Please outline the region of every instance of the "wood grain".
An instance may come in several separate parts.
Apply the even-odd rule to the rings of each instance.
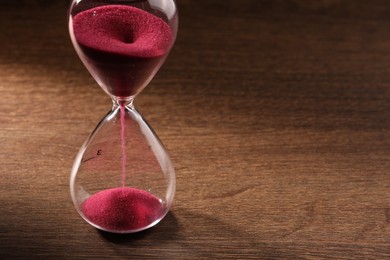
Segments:
[[[157,226],[140,234],[120,236],[99,232],[84,222],[74,210],[69,193],[69,173],[75,156],[83,141],[110,107],[110,101],[83,67],[70,43],[66,24],[67,1],[34,1],[0,2],[0,207],[0,258],[64,258],[68,259],[101,258],[120,258],[197,259],[201,258],[240,259],[390,259],[390,26],[390,3],[384,0],[326,0],[316,1],[302,0],[178,1],[180,12],[180,29],[175,47],[159,74],[136,100],[136,106],[149,121],[170,152],[177,172],[177,188],[174,207],[169,215]]]

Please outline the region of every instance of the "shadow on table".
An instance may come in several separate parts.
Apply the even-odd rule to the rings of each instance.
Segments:
[[[148,230],[139,233],[120,235],[99,231],[100,235],[109,242],[115,245],[115,252],[120,255],[127,256],[150,256],[151,252],[158,255],[160,259],[180,257],[201,258],[241,258],[276,259],[280,258],[289,259],[301,259],[298,252],[294,252],[287,248],[282,248],[277,244],[271,244],[261,241],[261,237],[257,237],[242,230],[238,227],[234,227],[210,215],[196,213],[181,209],[174,214],[171,212],[156,226]]]
[[[158,236],[162,236],[166,239],[171,240],[175,239],[175,233],[177,229],[177,221],[173,213],[169,212],[162,221],[155,226],[146,230],[140,232],[127,234],[118,234],[106,232],[101,230],[97,230],[102,237],[108,241],[115,244],[125,244],[134,242],[138,240],[146,239],[150,239],[150,237],[154,237],[156,240]]]

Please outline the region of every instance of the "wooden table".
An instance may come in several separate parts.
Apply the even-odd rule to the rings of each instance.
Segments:
[[[358,1],[348,0],[281,0],[199,1],[179,0],[180,16],[180,29],[175,47],[159,74],[136,100],[136,106],[149,121],[169,151],[177,172],[177,187],[174,205],[169,215],[157,226],[145,232],[120,236],[99,232],[83,221],[74,209],[69,193],[69,176],[73,160],[81,144],[110,107],[110,101],[81,64],[70,42],[67,30],[67,1],[53,1],[36,0],[0,2],[0,258],[51,259],[119,258],[198,259],[202,258],[237,259],[259,258],[268,259],[390,259],[390,6],[387,0]]]

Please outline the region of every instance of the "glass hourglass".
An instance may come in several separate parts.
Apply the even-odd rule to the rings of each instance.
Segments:
[[[178,19],[177,8],[174,0],[72,0],[69,11],[69,30],[71,39],[77,53],[85,66],[102,89],[111,97],[113,104],[111,111],[101,120],[82,146],[75,160],[71,174],[70,186],[72,199],[79,214],[91,225],[102,230],[115,233],[129,233],[141,231],[157,224],[167,213],[171,207],[175,191],[175,172],[171,161],[164,147],[149,125],[134,107],[133,100],[152,79],[166,58],[176,38]]]

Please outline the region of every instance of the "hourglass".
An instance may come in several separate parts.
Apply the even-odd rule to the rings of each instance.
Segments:
[[[137,232],[154,226],[165,216],[171,207],[175,191],[175,172],[171,161],[164,147],[152,129],[135,108],[133,103],[134,99],[151,80],[166,58],[176,38],[178,19],[177,10],[174,0],[73,0],[69,10],[69,29],[71,39],[77,53],[85,66],[102,89],[111,97],[113,104],[111,111],[103,118],[84,143],[75,159],[71,174],[70,187],[73,202],[80,216],[97,229],[115,233],[128,233]]]

